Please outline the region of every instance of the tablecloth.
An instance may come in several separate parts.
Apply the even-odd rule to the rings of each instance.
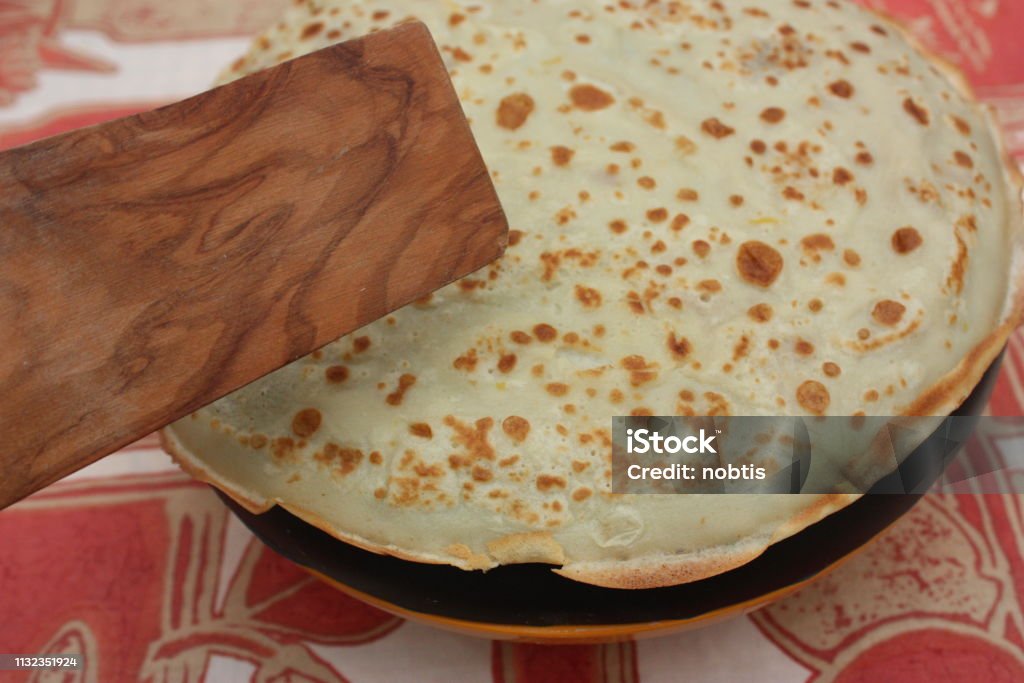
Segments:
[[[84,653],[85,668],[64,674],[60,681],[242,682],[353,681],[564,681],[853,682],[870,681],[1010,683],[1024,680],[1024,496],[929,495],[888,532],[834,572],[791,596],[752,614],[680,635],[609,645],[545,646],[487,641],[403,621],[335,591],[256,542],[210,491],[179,472],[150,436],[0,514],[0,653]],[[205,89],[219,68],[241,54],[252,34],[274,21],[288,0],[0,0],[0,149],[172,101]],[[1024,0],[864,0],[903,19],[927,43],[964,69],[982,98],[998,107],[1011,150],[1024,159]],[[988,411],[997,415],[1024,415],[1024,336],[1014,335]],[[1008,426],[983,445],[988,449],[1024,448],[1024,429]],[[38,672],[0,672],[1,680],[59,680]]]

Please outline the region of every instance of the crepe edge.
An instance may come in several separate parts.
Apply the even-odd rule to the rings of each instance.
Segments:
[[[1006,184],[1010,201],[1016,205],[1016,212],[1008,210],[1012,224],[1005,226],[1011,254],[1008,287],[998,325],[967,353],[953,369],[941,377],[900,411],[900,415],[948,415],[958,408],[980,381],[983,374],[999,355],[1012,333],[1024,320],[1024,176],[1009,153],[993,107],[980,101],[963,72],[959,67],[921,42],[898,18],[876,8],[862,8],[899,33],[904,40],[941,72],[963,97],[983,115],[990,136],[996,146],[1003,168],[1003,179]]]
[[[598,561],[569,563],[553,571],[561,576],[585,583],[609,588],[626,589],[643,589],[664,587],[688,583],[712,577],[749,563],[761,555],[772,545],[797,533],[855,501],[861,494],[822,494],[815,497],[815,501],[770,533],[745,538],[733,544],[716,546],[697,553],[644,557],[626,561]]]

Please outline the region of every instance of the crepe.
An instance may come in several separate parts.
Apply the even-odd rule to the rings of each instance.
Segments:
[[[164,443],[186,470],[226,491],[255,512],[278,504],[350,544],[411,560],[482,570],[508,563],[544,562],[571,579],[609,587],[644,588],[698,580],[747,562],[772,544],[851,502],[857,495],[617,495],[610,492],[611,415],[944,415],[965,399],[1018,322],[1021,240],[1020,178],[1008,163],[990,115],[948,66],[921,51],[894,24],[849,3],[483,1],[300,2],[225,74],[226,80],[344,39],[416,18],[427,23],[441,50],[511,224],[509,248],[502,260],[187,417],[164,431]]]

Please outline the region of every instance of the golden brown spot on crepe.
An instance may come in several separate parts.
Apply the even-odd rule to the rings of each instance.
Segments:
[[[391,477],[388,484],[395,489],[392,499],[393,503],[400,506],[410,506],[416,502],[419,498],[420,492],[420,482],[418,478],[408,477]]]
[[[763,287],[768,287],[776,280],[783,267],[783,260],[779,252],[769,245],[760,241],[752,240],[740,245],[736,259],[736,266],[741,276],[749,283]]]
[[[863,400],[867,402],[874,402],[878,400],[879,396],[877,390],[867,390],[863,396]]]
[[[599,292],[595,289],[581,285],[575,285],[575,295],[578,301],[586,308],[595,308],[600,306],[602,302],[602,298]]]
[[[911,320],[909,324],[887,335],[881,335],[869,341],[867,341],[871,336],[869,331],[865,329],[862,331],[868,333],[863,335],[858,330],[858,342],[846,342],[847,346],[861,352],[873,350],[907,337],[914,333],[920,326],[923,317],[919,314],[915,319]]]
[[[871,51],[870,47],[866,44],[857,40],[856,42],[850,43],[850,47],[855,51],[863,53],[870,53]]]
[[[820,311],[823,307],[823,303],[820,299],[814,298],[808,302],[808,309],[812,312],[816,313]]]
[[[627,229],[627,225],[622,219],[618,219],[610,222],[609,227],[614,233],[619,234],[625,233]]]
[[[656,181],[652,178],[648,176],[643,176],[637,179],[637,183],[641,188],[650,190],[656,188]]]
[[[759,154],[764,154],[767,148],[766,143],[760,140],[754,139],[750,144],[750,148],[754,153]]]
[[[508,246],[513,247],[520,243],[524,233],[522,230],[513,229],[509,230],[508,239]]]
[[[503,373],[510,373],[514,368],[517,361],[517,356],[513,353],[508,354],[503,354],[499,359],[497,366],[499,371]]]
[[[319,34],[323,29],[325,25],[321,22],[315,22],[304,27],[300,35],[300,40],[307,40]]]
[[[807,380],[797,388],[796,395],[797,402],[806,410],[811,413],[820,415],[824,413],[830,402],[830,396],[828,391],[824,385],[817,381],[813,380]]]
[[[390,16],[390,11],[386,10],[377,10],[372,13],[371,17],[375,21],[382,21]]]
[[[571,464],[572,468],[575,473],[581,473],[589,467],[589,463],[584,461],[577,460],[573,460]]]
[[[539,491],[546,492],[553,488],[559,488],[564,489],[566,486],[565,478],[553,475],[537,475],[536,482],[536,486]]]
[[[656,379],[658,375],[657,371],[657,364],[651,363],[649,364],[643,356],[634,354],[625,357],[620,361],[620,365],[630,372],[630,382],[632,386],[636,387]]]
[[[808,356],[814,354],[814,345],[808,341],[800,338],[795,341],[794,349],[797,354],[803,356]]]
[[[974,166],[972,158],[967,154],[959,150],[954,152],[954,158],[957,164],[962,167],[970,169]]]
[[[505,434],[515,441],[520,442],[524,441],[528,436],[531,426],[528,420],[519,416],[512,415],[505,418],[502,423],[502,428]]]
[[[971,134],[971,128],[969,124],[963,119],[957,116],[952,116],[951,119],[953,123],[956,128],[962,135],[967,136]]]
[[[529,95],[524,93],[516,93],[507,96],[501,100],[496,113],[496,121],[498,126],[511,130],[515,130],[521,127],[527,120],[530,114],[534,111],[535,105],[533,98]]]
[[[409,432],[413,435],[418,437],[430,439],[433,435],[432,429],[429,424],[420,422],[410,424],[409,428]]]
[[[306,408],[295,414],[293,418],[291,427],[294,434],[301,438],[307,438],[316,432],[320,427],[322,420],[321,412],[314,408]]]
[[[763,110],[760,115],[760,118],[767,123],[774,124],[783,120],[785,116],[785,111],[778,107],[768,107]]]
[[[830,250],[834,250],[834,243],[832,239],[829,235],[821,233],[816,233],[804,237],[801,241],[803,248],[809,251]]]
[[[721,393],[707,391],[709,392],[704,392],[703,396],[708,403],[707,416],[725,415],[729,415],[731,412],[729,403]]]
[[[851,182],[854,178],[853,174],[848,170],[842,167],[836,167],[833,172],[833,183],[837,185],[842,186]]]
[[[736,130],[722,122],[717,118],[713,117],[702,121],[701,128],[704,133],[714,138],[719,139],[732,135]]]
[[[771,320],[773,313],[772,307],[766,303],[759,303],[749,308],[747,312],[748,316],[753,320],[760,323],[767,322]]]
[[[343,476],[352,472],[360,463],[364,457],[364,453],[358,449],[341,447],[333,443],[329,443],[325,445],[323,453],[314,454],[314,458],[323,463],[334,467],[335,472]]]
[[[707,256],[710,251],[710,244],[703,240],[695,240],[692,244],[692,248],[695,253],[702,258]]]
[[[325,377],[327,382],[334,384],[338,384],[344,382],[349,376],[349,370],[347,367],[339,365],[334,365],[326,368],[325,371]]]
[[[252,434],[249,440],[249,444],[252,448],[256,449],[260,449],[267,445],[268,440],[266,436],[262,434]]]
[[[533,329],[534,336],[541,342],[550,342],[557,338],[557,330],[549,324],[543,323],[534,326]]]
[[[401,404],[405,394],[416,382],[416,376],[407,373],[400,375],[396,389],[386,397],[386,401],[389,405],[396,406]]]
[[[270,449],[272,456],[276,459],[291,459],[294,454],[295,448],[295,441],[289,437],[280,437],[273,439],[270,443]]]
[[[685,214],[679,213],[674,216],[670,226],[673,231],[678,232],[682,230],[690,222],[690,218]]]
[[[613,104],[615,100],[613,96],[605,91],[595,86],[588,84],[580,84],[572,87],[569,94],[573,105],[584,111],[594,111],[606,108]]]
[[[857,338],[863,341],[870,337],[870,331],[866,328],[860,328],[857,332]]]
[[[421,462],[414,465],[413,469],[418,476],[426,478],[427,477],[439,477],[443,475],[443,471],[439,465],[427,465]]]
[[[853,86],[847,80],[840,79],[828,85],[829,91],[834,95],[841,98],[846,99],[850,98],[854,92]]]
[[[449,415],[444,418],[444,424],[454,431],[453,441],[467,450],[468,462],[472,462],[481,459],[494,460],[495,452],[488,439],[488,434],[493,425],[493,418],[487,417],[478,419],[472,427],[460,421],[453,416]]]
[[[699,198],[699,194],[696,190],[689,188],[682,188],[677,191],[676,196],[679,200],[684,201],[697,201]]]
[[[532,343],[532,337],[528,334],[522,331],[517,330],[511,332],[509,336],[512,341],[518,344],[525,345]]]
[[[805,198],[804,194],[795,188],[791,186],[786,186],[783,191],[782,194],[786,199],[794,201],[801,201]]]
[[[452,13],[449,17],[448,24],[453,27],[457,26],[463,22],[466,18],[464,14],[458,13]]]
[[[746,335],[742,335],[739,341],[735,345],[733,349],[732,360],[734,362],[738,361],[744,357],[749,353],[750,345],[750,338]]]
[[[547,384],[545,388],[548,393],[554,396],[565,396],[569,391],[569,386],[560,382],[553,382]]]
[[[374,451],[370,453],[369,459],[371,463],[375,465],[379,465],[383,462],[383,458],[382,454],[378,451]]]
[[[722,287],[721,283],[715,279],[709,279],[698,282],[697,289],[706,292],[716,292],[721,291]]]
[[[361,353],[367,350],[371,345],[371,339],[367,336],[360,336],[353,339],[353,350],[357,353]]]
[[[927,126],[930,119],[928,111],[919,105],[911,98],[907,97],[903,102],[903,107],[904,111],[917,121],[920,125]]]
[[[879,324],[891,326],[899,323],[906,309],[904,305],[896,301],[890,300],[882,300],[875,305],[872,312],[872,316]]]
[[[474,480],[481,482],[486,482],[493,479],[493,472],[487,468],[479,465],[473,467],[471,471],[471,475]]]
[[[565,225],[577,217],[575,210],[571,207],[568,206],[563,208],[556,213],[556,220],[559,225]]]
[[[914,228],[910,226],[905,226],[895,231],[892,236],[891,241],[893,249],[898,253],[903,254],[911,252],[917,248],[923,241],[918,231]]]
[[[869,152],[863,151],[865,152],[860,152],[856,155],[855,159],[859,164],[864,165],[869,165],[873,163],[873,156]]]
[[[347,474],[353,470],[362,460],[362,452],[357,449],[338,449],[338,462],[340,463],[338,470],[343,474]],[[328,443],[328,449],[334,444]]]
[[[553,163],[557,166],[563,167],[569,164],[575,153],[575,151],[567,147],[559,145],[550,148],[551,156]]]
[[[591,496],[593,491],[586,487],[582,487],[575,490],[572,494],[572,499],[577,502],[581,502]]]
[[[479,359],[475,348],[471,348],[466,352],[455,359],[452,364],[455,369],[462,370],[469,372],[473,372],[476,368]]]
[[[667,343],[669,349],[673,356],[678,360],[683,360],[688,356],[692,348],[688,339],[684,337],[677,337],[675,332],[670,332],[668,336]]]
[[[646,216],[648,220],[655,223],[659,223],[665,221],[668,217],[667,209],[663,208],[656,208],[647,211]]]
[[[743,195],[732,194],[729,198],[730,204],[735,207],[743,206],[744,200]]]
[[[966,270],[968,255],[967,246],[958,231],[955,235],[957,246],[957,255],[951,266],[946,284],[958,294],[962,291],[964,282],[964,275]]]
[[[826,376],[831,377],[838,377],[841,373],[841,368],[835,363],[830,361],[824,363],[822,367],[823,372]]]
[[[635,145],[633,143],[626,141],[620,141],[611,145],[610,148],[613,151],[626,153],[631,152],[635,149]]]
[[[861,261],[859,254],[853,249],[846,249],[843,254],[843,258],[845,263],[851,267],[855,267],[859,265]]]

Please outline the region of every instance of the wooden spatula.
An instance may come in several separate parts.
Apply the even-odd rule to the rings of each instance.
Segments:
[[[504,249],[508,225],[433,40],[423,24],[412,23],[315,52],[167,107],[55,137],[0,154],[0,508],[267,373],[494,260]]]

